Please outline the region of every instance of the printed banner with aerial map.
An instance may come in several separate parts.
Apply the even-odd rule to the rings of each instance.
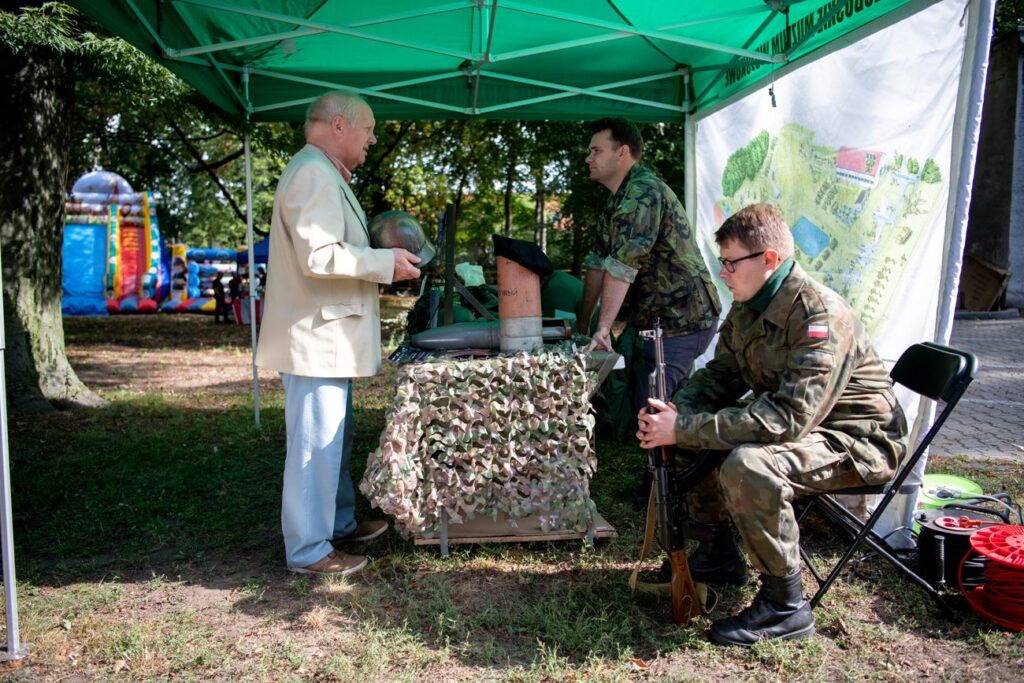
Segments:
[[[859,313],[885,359],[892,362],[910,343],[933,338],[939,303],[947,215],[953,123],[966,33],[961,3],[941,3],[776,80],[771,88],[754,93],[697,123],[697,230],[709,264],[718,253],[712,235],[727,216],[748,204],[767,201],[780,209],[792,229],[798,262],[812,275],[844,296]],[[730,294],[719,281],[724,300]]]
[[[966,34],[962,3],[942,2],[780,78],[769,87],[698,121],[696,133],[697,185],[697,231],[707,262],[715,264],[714,232],[729,215],[748,204],[767,201],[780,209],[793,232],[797,259],[806,271],[844,296],[858,312],[889,367],[910,344],[935,338],[942,286],[954,120]],[[899,496],[876,527],[883,534],[907,527],[916,503],[916,494]],[[919,411],[917,397],[897,386],[897,395],[912,425]],[[912,545],[911,539],[894,536],[889,539],[895,546]],[[926,463],[922,460],[912,480],[920,481]],[[718,281],[723,302],[731,301],[727,289]]]

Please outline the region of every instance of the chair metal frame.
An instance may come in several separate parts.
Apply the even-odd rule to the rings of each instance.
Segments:
[[[895,478],[886,485],[848,488],[804,496],[805,504],[798,517],[800,523],[811,509],[818,510],[831,522],[855,538],[826,578],[820,575],[801,543],[800,553],[819,586],[810,602],[813,609],[818,604],[852,557],[863,544],[895,566],[901,573],[928,593],[947,616],[956,620],[956,615],[943,598],[941,593],[902,559],[886,540],[872,530],[897,493],[911,493],[920,486],[904,484],[976,375],[978,364],[974,354],[936,343],[926,342],[912,345],[903,353],[890,373],[891,380],[924,397],[945,405],[909,457],[904,460]],[[834,495],[883,494],[868,520],[862,520],[837,501]]]

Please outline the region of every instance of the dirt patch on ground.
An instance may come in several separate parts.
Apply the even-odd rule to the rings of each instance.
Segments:
[[[193,351],[140,349],[127,353],[123,348],[96,346],[88,349],[69,349],[68,356],[80,378],[92,389],[101,393],[115,391],[142,393],[154,392],[180,394],[202,391],[218,394],[237,394],[252,390],[254,376],[249,352],[214,350],[206,350],[201,357]],[[272,370],[258,369],[261,389],[268,390],[277,383],[278,374]]]
[[[251,334],[248,327],[214,323],[211,317],[183,314],[175,316],[130,316],[88,320],[70,319],[65,321],[68,357],[79,376],[89,387],[100,393],[119,391],[138,393],[156,392],[174,394],[185,394],[200,391],[216,394],[242,394],[252,391],[253,381]],[[266,390],[279,385],[277,372],[260,368],[259,375],[261,389]]]

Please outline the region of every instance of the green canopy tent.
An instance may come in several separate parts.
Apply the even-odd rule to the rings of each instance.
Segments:
[[[357,91],[369,101],[378,119],[445,119],[478,117],[503,119],[582,120],[617,114],[637,121],[686,123],[686,205],[692,219],[695,201],[693,132],[695,121],[757,89],[778,76],[935,4],[938,0],[719,0],[715,2],[639,0],[383,0],[373,3],[324,0],[75,0],[73,4],[171,70],[220,108],[250,122],[301,120],[309,103],[326,90],[344,88]],[[966,13],[972,26],[967,53],[971,65],[960,84],[964,95],[955,142],[972,170],[994,0],[969,0]],[[945,283],[955,292],[963,241],[949,248],[952,278]],[[957,206],[969,199],[972,173],[961,173],[955,190]],[[252,254],[251,170],[246,139],[248,242]],[[253,365],[255,417],[259,423],[258,373]]]
[[[717,3],[634,0],[458,0],[454,1],[394,0],[372,3],[313,0],[79,0],[74,4],[172,70],[220,108],[257,121],[300,120],[308,103],[327,88],[352,88],[371,98],[378,119],[432,119],[469,117],[580,120],[613,112],[640,121],[682,121],[687,113],[713,105],[771,74],[778,67],[811,58],[822,48],[869,27],[874,30],[930,3],[901,0],[802,1],[721,0]]]

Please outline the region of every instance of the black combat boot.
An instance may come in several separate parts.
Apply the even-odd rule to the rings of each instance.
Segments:
[[[694,581],[720,586],[725,585],[744,586],[748,578],[746,561],[742,550],[738,542],[737,534],[730,521],[699,525],[691,522],[689,526],[694,536],[702,539],[697,550],[689,558],[690,571]]]
[[[810,604],[803,595],[800,570],[788,576],[778,577],[761,574],[761,587],[752,604],[735,616],[715,621],[712,625],[710,633],[712,641],[721,644],[751,646],[760,640],[777,639],[800,639],[810,637],[814,632],[814,622]]]

